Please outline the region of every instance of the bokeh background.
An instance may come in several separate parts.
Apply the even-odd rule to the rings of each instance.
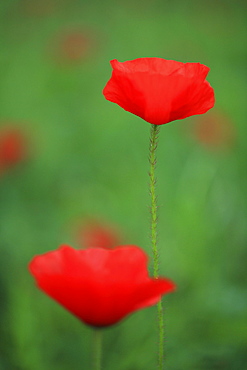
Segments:
[[[120,233],[122,244],[138,244],[150,254],[149,223],[148,160],[149,124],[104,99],[102,90],[111,73],[109,61],[116,58],[121,61],[154,56],[186,62],[202,62],[211,68],[208,78],[216,93],[216,107],[206,114],[161,126],[158,154],[159,239],[162,275],[169,277],[178,284],[177,292],[165,297],[166,368],[170,370],[243,370],[247,362],[246,258],[247,250],[246,98],[245,44],[246,26],[244,1],[210,0],[206,2],[176,0],[172,1],[22,0],[6,0],[0,2],[0,256],[0,370],[61,370],[91,369],[91,330],[38,290],[27,270],[28,263],[33,256],[54,249],[65,243],[80,248],[84,224],[95,219]],[[103,363],[106,370],[150,370],[156,368],[156,308],[152,307],[134,314],[115,327],[105,331]]]

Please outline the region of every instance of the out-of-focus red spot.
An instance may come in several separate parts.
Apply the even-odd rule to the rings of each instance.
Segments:
[[[26,157],[27,153],[26,146],[26,142],[25,138],[23,134],[19,129],[7,127],[0,129],[0,173],[7,169],[22,161]]]
[[[95,49],[95,39],[93,35],[87,31],[77,30],[69,30],[61,32],[52,42],[50,46],[50,53],[52,57],[57,63],[62,65],[75,64],[87,60],[92,54]]]
[[[213,148],[221,148],[226,147],[224,148],[230,147],[234,144],[235,138],[235,133],[233,125],[229,118],[224,114],[216,111],[210,112],[203,116],[199,116],[194,123],[194,136],[199,142],[208,147]]]
[[[79,229],[78,235],[78,239],[80,247],[85,248],[98,248],[111,249],[117,246],[122,244],[121,239],[122,239],[118,230],[114,226],[97,221],[91,220],[83,224],[83,226]]]

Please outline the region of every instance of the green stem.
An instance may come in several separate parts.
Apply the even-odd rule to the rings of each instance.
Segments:
[[[102,354],[102,330],[100,329],[94,329],[93,347],[94,351],[93,356],[94,365],[93,369],[96,370],[101,370],[102,368],[101,364]]]
[[[149,154],[150,168],[149,177],[150,175],[150,185],[151,207],[151,236],[153,256],[153,265],[154,271],[153,273],[155,278],[157,278],[159,274],[159,261],[157,243],[157,217],[158,219],[157,212],[157,198],[155,190],[156,182],[155,174],[156,160],[156,151],[158,142],[159,126],[157,125],[151,124],[150,141],[150,150]]]
[[[153,256],[153,271],[154,278],[158,278],[159,274],[159,259],[157,243],[157,222],[158,218],[157,211],[157,207],[156,184],[155,169],[157,160],[156,159],[156,151],[158,142],[159,126],[157,125],[151,124],[150,141],[150,152],[149,152],[150,170],[149,174],[150,180],[150,184],[151,208],[151,236]],[[157,304],[158,314],[158,319],[159,341],[158,362],[159,366],[158,369],[161,370],[163,369],[164,359],[164,328],[163,307],[161,299]]]

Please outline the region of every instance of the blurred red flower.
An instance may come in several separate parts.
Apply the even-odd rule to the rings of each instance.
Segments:
[[[213,113],[210,113],[206,116],[200,117],[196,120],[194,124],[194,135],[197,140],[203,144],[208,147],[214,148],[223,147],[228,147],[232,145],[235,139],[234,127],[232,123],[228,117],[224,114],[218,111],[214,111]]]
[[[91,57],[96,48],[95,47],[95,36],[91,30],[85,30],[67,29],[69,30],[64,30],[53,39],[49,47],[49,52],[54,60],[58,63],[62,65],[73,65],[86,60]]]
[[[25,139],[22,133],[18,129],[14,128],[3,128],[0,132],[0,170],[4,170],[12,166],[21,161],[25,158],[26,154],[26,146]]]
[[[119,232],[112,226],[93,220],[91,220],[84,224],[82,228],[80,228],[78,235],[79,243],[81,247],[90,248],[100,248],[111,249],[113,248],[121,243]]]
[[[36,280],[38,287],[86,324],[97,327],[102,327],[112,325],[118,322],[129,314],[139,309],[147,307],[155,304],[161,299],[161,295],[169,292],[175,289],[174,283],[169,280],[162,278],[155,279],[148,276],[147,265],[147,256],[138,246],[121,246],[111,250],[99,248],[92,248],[81,250],[77,250],[65,245],[53,251],[40,255],[34,257],[29,266],[30,271]]]
[[[112,59],[111,64],[113,69],[112,76],[104,88],[103,93],[106,99],[117,104],[126,110],[142,118],[152,124],[161,125],[178,119],[182,119],[190,116],[204,113],[214,106],[215,99],[213,89],[205,79],[209,71],[208,67],[199,63],[183,63],[171,60],[167,60],[160,58],[141,58],[121,63]]]

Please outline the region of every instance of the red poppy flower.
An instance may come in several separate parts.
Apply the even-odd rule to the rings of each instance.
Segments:
[[[86,324],[97,327],[102,327],[111,325],[116,323],[132,312],[155,304],[161,299],[161,295],[169,292],[175,289],[174,283],[164,278],[153,279],[148,276],[147,265],[147,256],[138,246],[121,246],[111,250],[99,248],[92,248],[81,250],[77,250],[65,245],[56,250],[34,257],[29,266],[31,274],[35,277],[38,287]]]
[[[110,225],[103,224],[103,223],[93,220],[86,223],[80,230],[78,235],[79,243],[82,247],[89,248],[101,248],[110,249],[116,247],[120,242],[120,236],[118,231]]]
[[[112,60],[111,63],[113,69],[112,76],[104,88],[103,93],[106,99],[112,102],[116,103],[124,109],[142,118],[152,124],[161,125],[178,119],[182,119],[190,116],[204,113],[214,106],[214,90],[205,79],[209,71],[208,67],[199,63],[184,63],[158,58],[141,58],[121,63],[116,60]]]

